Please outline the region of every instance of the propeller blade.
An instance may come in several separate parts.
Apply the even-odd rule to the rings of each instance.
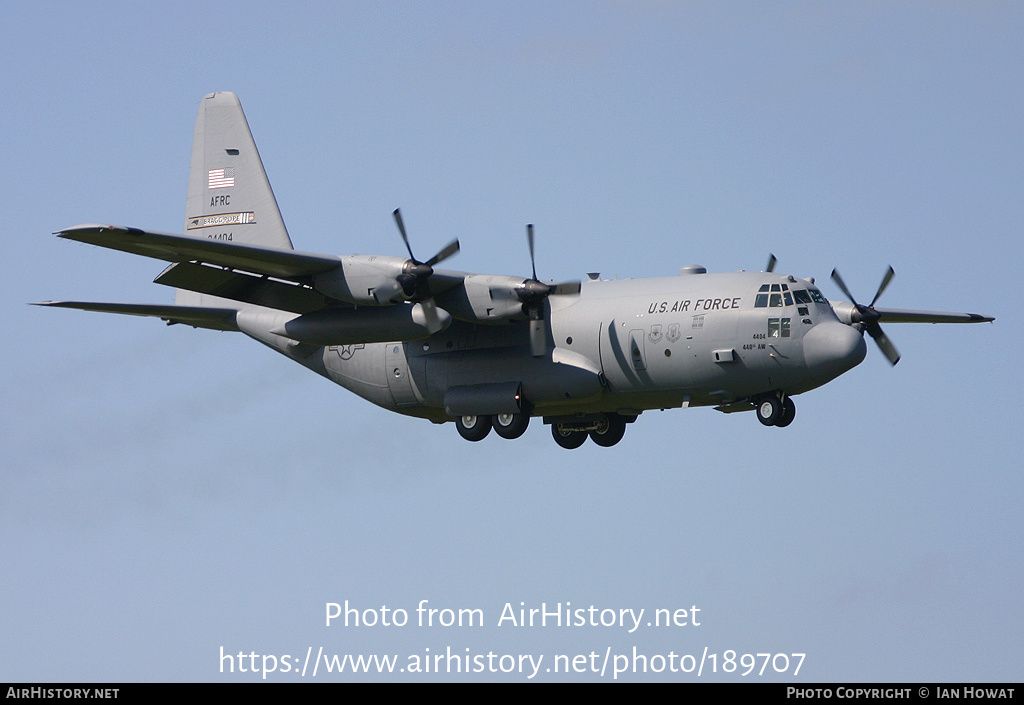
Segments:
[[[545,314],[546,298],[554,294],[580,293],[580,282],[564,282],[553,284],[546,284],[538,280],[536,269],[534,224],[527,224],[527,238],[531,264],[531,279],[523,282],[515,291],[516,295],[523,303],[523,311],[529,318],[528,327],[529,341],[532,357],[542,357],[548,355],[554,344],[549,326]]]
[[[551,295],[570,295],[579,294],[581,290],[581,282],[577,280],[571,280],[571,281],[555,283]]]
[[[869,307],[873,307],[894,276],[894,270],[890,265],[887,271],[883,278],[882,282],[880,284],[876,294],[869,305]]]
[[[393,215],[401,236],[406,246],[411,260],[416,261],[409,242],[404,224],[400,211],[397,207],[393,213]]]
[[[892,343],[879,326],[877,322],[874,322],[865,326],[867,331],[875,341],[879,348],[893,366],[900,360],[900,354]]]
[[[837,269],[832,270],[831,277],[839,287],[856,307],[859,307],[855,299],[846,286]]]
[[[435,255],[426,262],[425,264],[431,267],[449,258],[460,251],[460,245],[457,238],[450,242]]]
[[[537,280],[535,261],[535,249],[534,228],[533,224],[527,224],[527,237],[532,269],[532,279]]]
[[[770,255],[765,271],[767,273],[772,273],[777,262],[777,258],[774,254],[770,253]]]
[[[419,303],[422,307],[427,329],[431,335],[445,328],[446,324],[441,320],[436,303],[433,298],[429,298]]]
[[[552,346],[546,321],[541,318],[533,319],[529,320],[529,339],[532,357],[542,357],[546,355]]]

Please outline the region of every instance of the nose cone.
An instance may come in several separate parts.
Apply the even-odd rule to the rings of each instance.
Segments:
[[[804,358],[809,372],[817,376],[822,376],[826,381],[835,378],[860,363],[866,356],[866,345],[863,335],[853,327],[837,322],[824,322],[816,325],[804,335],[803,342]]]

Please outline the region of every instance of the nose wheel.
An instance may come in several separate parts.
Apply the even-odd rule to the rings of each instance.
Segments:
[[[756,413],[759,421],[766,426],[786,427],[791,424],[795,417],[796,408],[792,398],[787,396],[784,400],[777,395],[773,394],[758,401],[756,407]]]

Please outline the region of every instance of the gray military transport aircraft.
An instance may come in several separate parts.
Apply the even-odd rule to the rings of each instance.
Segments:
[[[238,99],[232,92],[217,92],[202,99],[194,133],[184,235],[97,224],[80,225],[56,232],[61,237],[171,262],[154,282],[176,288],[175,305],[48,301],[39,305],[155,317],[200,328],[242,332],[382,408],[439,423],[453,421],[463,439],[480,441],[492,430],[508,440],[522,436],[532,416],[542,417],[559,446],[576,449],[589,437],[599,446],[613,446],[644,410],[708,406],[727,413],[752,410],[763,425],[786,427],[795,419],[793,396],[820,387],[860,363],[866,355],[865,330],[893,365],[900,356],[879,325],[884,322],[969,323],[995,320],[983,315],[884,308],[874,305],[894,275],[890,267],[870,304],[858,304],[835,270],[831,275],[851,303],[827,301],[811,279],[774,274],[774,255],[763,272],[707,273],[703,266],[685,266],[679,276],[608,281],[593,273],[585,282],[542,282],[537,278],[532,225],[527,228],[532,277],[462,273],[434,268],[460,250],[456,239],[424,262],[414,256],[399,210],[393,214],[409,256],[312,254],[294,250]]]

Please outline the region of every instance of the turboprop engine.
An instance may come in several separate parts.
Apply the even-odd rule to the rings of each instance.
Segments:
[[[396,209],[393,214],[398,229],[409,255],[408,259],[393,256],[355,255],[340,258],[341,267],[313,276],[313,287],[328,296],[357,304],[370,305],[388,305],[412,299],[424,302],[432,297],[426,281],[434,274],[433,266],[457,254],[460,248],[458,239],[454,239],[428,260],[421,262],[414,256],[400,211]],[[434,332],[440,330],[433,316],[433,303],[425,307]]]
[[[424,266],[402,257],[384,256],[351,255],[342,257],[339,268],[313,276],[313,288],[333,298],[361,305],[376,306],[385,306],[397,303],[413,296],[415,289],[404,282],[408,278],[430,276],[427,272],[420,273],[411,271]]]

